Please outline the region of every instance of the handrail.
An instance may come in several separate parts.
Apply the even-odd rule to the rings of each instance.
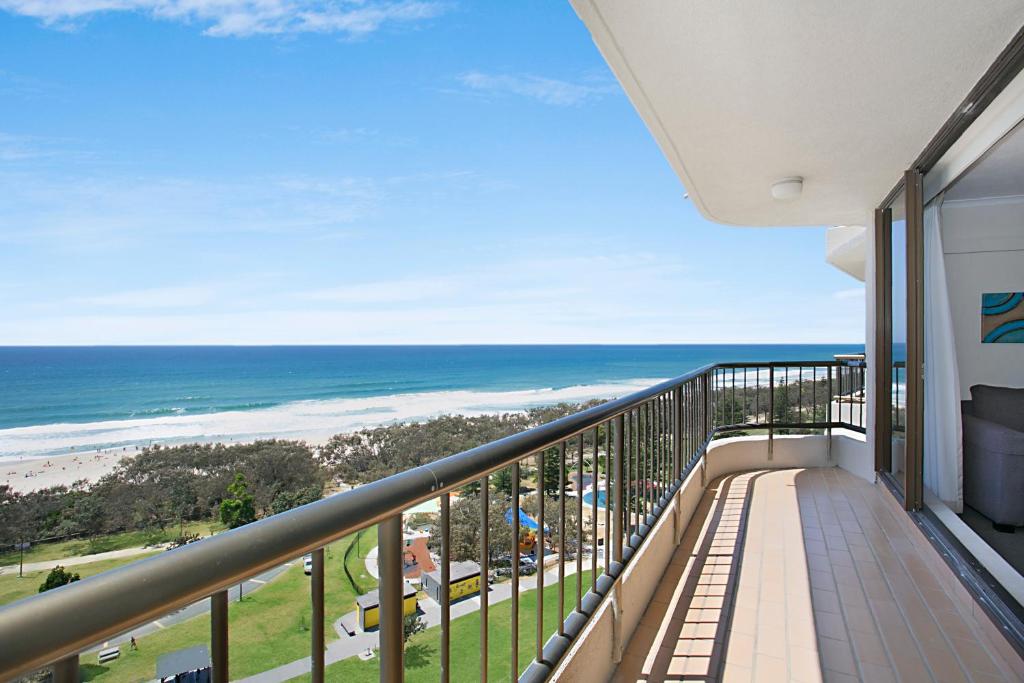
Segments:
[[[0,608],[0,680],[5,680],[69,657],[105,640],[222,591],[250,577],[329,544],[359,530],[398,516],[402,511],[480,479],[542,451],[616,420],[616,439],[621,453],[622,416],[664,399],[663,414],[669,423],[685,420],[682,410],[700,411],[699,401],[711,402],[709,376],[717,370],[745,367],[846,367],[845,362],[835,360],[818,362],[728,363],[708,365],[634,393],[536,427],[249,524]],[[718,429],[708,415],[705,428],[693,423],[693,449],[682,463],[677,449],[673,483],[658,482],[669,496]],[[652,504],[653,517],[644,518],[627,545],[625,560],[642,540],[661,509]],[[669,405],[684,388],[697,388],[689,403],[671,407],[678,417],[668,416]],[[830,419],[827,423],[814,423],[814,427],[841,426]],[[602,574],[616,579],[619,569]],[[766,428],[772,424],[751,424],[751,428]],[[598,590],[596,577],[594,591],[603,596],[607,589]],[[674,438],[690,437],[676,430]],[[671,463],[658,465],[671,471]]]
[[[524,456],[559,443],[712,369],[707,365],[679,377],[542,425],[223,533],[166,552],[0,608],[0,680],[8,678],[52,662],[187,605],[430,499],[506,467]]]

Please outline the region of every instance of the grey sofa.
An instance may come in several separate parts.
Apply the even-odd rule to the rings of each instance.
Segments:
[[[964,502],[993,521],[997,529],[1011,531],[1011,527],[1024,526],[1024,389],[976,385],[971,387],[971,400],[962,402],[964,456],[963,462]]]

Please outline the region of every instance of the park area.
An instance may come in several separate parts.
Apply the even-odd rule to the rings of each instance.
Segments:
[[[245,677],[308,656],[311,609],[308,577],[303,573],[302,559],[298,559],[271,580],[253,590],[248,583],[242,601],[237,601],[237,589],[232,589],[229,616],[231,639],[230,664],[233,679]],[[123,643],[120,658],[102,665],[98,665],[95,651],[81,655],[82,679],[89,681],[146,681],[155,678],[156,660],[162,655],[191,646],[209,643],[210,621],[208,611],[153,631],[137,638],[138,650],[133,650]],[[353,610],[356,595],[376,587],[376,581],[366,570],[363,557],[376,543],[375,529],[371,528],[330,545],[325,548],[325,588],[326,632],[329,640],[338,637],[330,622]],[[49,569],[32,569],[19,578],[16,563],[7,566],[0,578],[0,605],[36,594]],[[68,563],[68,569],[85,578],[163,552],[155,549],[124,557],[78,564]],[[25,555],[26,565],[84,559],[60,554],[70,544],[62,542],[51,547],[41,544]],[[125,550],[127,538],[93,539],[105,549]],[[173,621],[173,615],[158,622]],[[12,562],[9,554],[3,561]]]
[[[309,657],[311,618],[309,581],[299,557],[262,583],[247,582],[240,601],[237,588],[229,591],[230,667],[232,681],[262,674],[260,681],[288,680],[277,668]],[[154,555],[163,550],[128,545],[141,539],[130,534],[106,538],[36,546],[25,554],[26,572],[19,578],[16,566],[8,565],[0,578],[0,605],[36,594],[49,569],[36,567],[63,562],[84,578]],[[96,649],[81,655],[82,679],[88,681],[146,681],[154,679],[158,659],[166,654],[209,642],[210,614],[204,609],[195,614],[168,615],[138,633],[136,650],[130,647],[126,638],[113,642],[121,648],[118,659],[99,664]],[[376,588],[377,581],[368,570],[366,559],[376,544],[376,528],[372,527],[325,547],[325,635],[328,643],[347,636],[336,629],[333,623],[354,609],[356,597]],[[452,680],[480,680],[480,614],[476,609],[452,619],[451,643]],[[489,676],[510,676],[511,607],[506,585],[494,591],[489,616]],[[406,646],[406,674],[409,681],[436,680],[440,665],[440,628],[433,627],[412,635]],[[525,585],[520,595],[519,656],[523,663],[532,658],[536,628],[536,590]],[[328,681],[372,681],[378,679],[378,659],[352,656],[327,666]],[[544,633],[556,631],[558,618],[558,590],[551,582],[544,590]],[[102,552],[136,552],[128,556],[75,563],[96,558],[60,556],[69,549],[82,548],[85,542]],[[565,588],[565,612],[571,611],[575,600],[575,576],[568,576]],[[589,573],[584,573],[584,587],[589,580]],[[308,675],[290,680],[309,680]],[[420,594],[421,602],[429,599]]]

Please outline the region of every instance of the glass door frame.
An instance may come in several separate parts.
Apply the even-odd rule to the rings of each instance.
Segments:
[[[875,210],[875,347],[876,351],[875,384],[875,467],[881,479],[887,482],[909,511],[923,508],[923,482],[924,328],[923,177],[918,169],[910,169],[904,173],[901,185],[902,192]],[[892,449],[893,372],[892,345],[893,329],[892,284],[892,206],[902,193],[904,199],[906,242],[906,327],[907,331],[905,449],[904,477],[902,481],[891,473]]]

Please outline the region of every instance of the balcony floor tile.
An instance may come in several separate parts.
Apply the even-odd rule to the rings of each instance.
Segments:
[[[629,643],[614,681],[653,683],[663,681],[970,681],[974,683],[1016,680],[1010,667],[1002,660],[971,611],[950,600],[934,561],[911,540],[912,533],[879,488],[839,468],[752,471],[723,477],[710,484],[655,595],[642,618],[639,632]]]

